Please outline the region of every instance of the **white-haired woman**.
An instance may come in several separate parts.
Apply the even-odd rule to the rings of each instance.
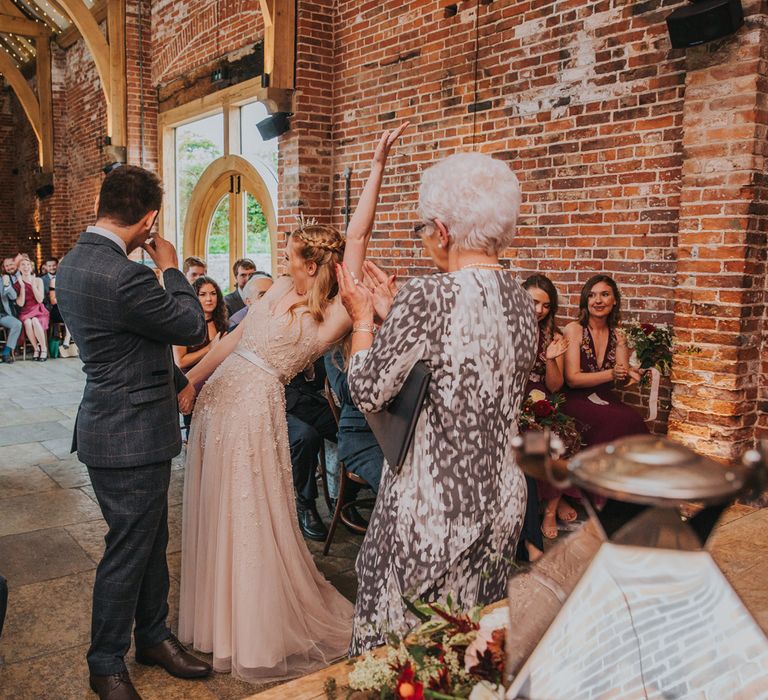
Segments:
[[[421,222],[418,227],[425,251],[442,273],[410,280],[399,292],[388,310],[385,295],[372,294],[346,270],[340,278],[341,297],[354,322],[348,380],[352,398],[363,411],[380,411],[398,394],[415,362],[424,360],[432,376],[409,456],[398,475],[386,464],[373,516],[355,567],[359,581],[351,654],[384,642],[388,632],[401,632],[414,622],[402,598],[436,601],[450,595],[463,608],[504,598],[526,505],[526,485],[509,443],[517,431],[516,419],[536,352],[537,322],[531,298],[499,261],[499,255],[512,241],[520,203],[519,180],[504,163],[480,154],[456,154],[429,168],[423,175],[419,203]],[[380,289],[386,289],[388,279],[367,262],[366,273],[379,276]],[[377,335],[371,334],[375,313],[387,317]]]

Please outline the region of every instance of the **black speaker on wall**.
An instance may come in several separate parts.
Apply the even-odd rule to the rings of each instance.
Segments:
[[[54,191],[54,187],[53,184],[47,183],[36,189],[36,194],[38,198],[43,199],[47,197],[52,195]]]
[[[685,48],[705,43],[734,33],[744,22],[741,0],[692,0],[691,4],[677,9],[667,17],[668,30],[673,48]]]
[[[288,131],[290,127],[289,119],[290,113],[286,112],[275,112],[263,120],[257,123],[256,126],[263,140],[269,140],[278,136]]]

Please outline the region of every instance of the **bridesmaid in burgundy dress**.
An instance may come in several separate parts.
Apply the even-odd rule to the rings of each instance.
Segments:
[[[621,296],[615,281],[608,275],[595,275],[587,281],[581,292],[578,320],[565,327],[565,335],[570,344],[565,359],[565,377],[568,387],[563,411],[577,420],[585,447],[612,441],[623,436],[649,433],[641,416],[632,408],[621,401],[613,389],[641,379],[639,373],[629,367],[629,352],[624,336],[619,329]]]
[[[531,391],[539,390],[548,395],[559,392],[564,386],[564,356],[568,346],[568,341],[554,324],[558,309],[558,293],[550,279],[541,274],[534,274],[526,279],[522,286],[533,299],[539,325],[538,345],[535,364],[532,369],[526,389],[526,397]],[[528,487],[528,502],[521,541],[525,543],[529,560],[534,561],[541,556],[543,548],[542,534],[551,540],[557,536],[557,518],[566,522],[573,521],[578,515],[567,501],[561,500],[562,492],[546,482],[538,482],[526,476]],[[546,502],[543,522],[539,525],[538,516],[539,497]],[[575,489],[570,495],[579,498],[579,492]]]

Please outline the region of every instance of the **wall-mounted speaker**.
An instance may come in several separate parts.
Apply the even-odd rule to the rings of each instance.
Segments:
[[[290,127],[289,118],[290,114],[287,112],[276,112],[256,124],[258,130],[263,140],[269,140],[278,136],[288,131]]]
[[[52,195],[54,191],[54,187],[53,184],[45,184],[40,187],[36,189],[36,194],[39,199],[42,199]]]
[[[694,46],[724,37],[737,31],[744,23],[743,11],[741,0],[693,0],[692,4],[679,8],[667,17],[667,24],[672,46],[676,48],[685,48]]]

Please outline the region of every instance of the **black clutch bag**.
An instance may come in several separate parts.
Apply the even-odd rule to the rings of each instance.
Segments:
[[[411,370],[400,392],[386,408],[378,412],[365,414],[366,419],[380,446],[387,462],[395,473],[399,473],[404,463],[413,439],[416,425],[424,402],[431,377],[431,373],[422,361],[418,361]]]

